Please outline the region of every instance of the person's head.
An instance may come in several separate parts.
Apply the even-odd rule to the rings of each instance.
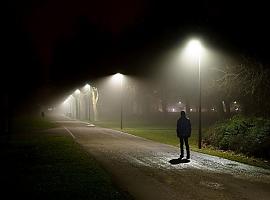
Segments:
[[[185,111],[181,111],[181,117],[186,117],[186,115]]]

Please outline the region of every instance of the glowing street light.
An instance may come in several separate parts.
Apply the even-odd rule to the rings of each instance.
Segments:
[[[64,112],[66,113],[64,113],[66,116],[70,116],[71,110],[71,97],[69,96],[64,100],[63,104],[64,108]]]
[[[79,119],[80,117],[80,93],[81,93],[79,89],[76,89],[74,93],[74,96],[76,97],[77,95],[78,99],[76,98],[75,99],[75,101],[76,105],[75,103],[76,107],[76,118]]]
[[[197,59],[198,63],[199,79],[199,132],[198,137],[199,135],[198,142],[198,148],[201,149],[202,134],[201,127],[201,58],[202,46],[200,41],[198,40],[190,40],[187,46],[187,53],[189,53],[193,58]]]
[[[80,94],[80,90],[78,89],[76,89],[74,93],[75,95],[79,95]]]
[[[84,86],[85,90],[89,91],[90,90],[90,86],[91,85],[87,84]]]
[[[119,73],[116,74],[112,76],[114,77],[112,77],[114,81],[119,82],[120,82],[121,88],[120,87],[121,91],[121,111],[120,115],[121,119],[120,118],[121,129],[123,128],[122,124],[123,112],[123,74]]]
[[[122,82],[123,76],[123,74],[119,73],[115,73],[117,74],[114,74],[112,78],[113,78],[114,81],[119,82],[119,81]]]
[[[68,104],[70,99],[70,96],[64,100],[63,104]]]
[[[73,95],[69,95],[65,100],[63,103],[63,105],[65,109],[66,115],[71,118],[74,117],[73,109],[73,105],[72,105],[74,101],[72,100],[74,100],[74,96]]]

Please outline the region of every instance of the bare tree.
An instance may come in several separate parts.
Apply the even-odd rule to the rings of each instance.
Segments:
[[[267,100],[268,95],[270,95],[270,80],[269,82],[270,75],[269,70],[265,69],[263,65],[259,63],[252,61],[248,59],[243,59],[240,64],[231,64],[224,67],[215,68],[216,74],[217,75],[212,82],[212,86],[219,95],[220,93],[220,97],[224,99],[226,106],[226,110],[230,110],[230,102],[235,99],[240,99],[241,103],[246,114],[265,114],[269,109],[269,103]]]
[[[92,99],[93,107],[94,119],[92,120],[97,121],[98,119],[97,103],[99,98],[99,96],[98,89],[94,87],[93,87],[91,91],[92,91]]]

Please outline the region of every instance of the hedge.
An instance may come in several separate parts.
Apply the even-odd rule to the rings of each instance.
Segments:
[[[255,117],[246,117],[242,115],[236,115],[229,119],[225,120],[217,123],[208,129],[203,141],[205,145],[209,145],[221,150],[230,150],[235,152],[244,154],[248,156],[253,156],[259,158],[263,158],[270,159],[270,119],[267,119]]]

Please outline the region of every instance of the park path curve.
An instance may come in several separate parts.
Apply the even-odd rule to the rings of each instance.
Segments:
[[[57,120],[62,127],[50,130],[56,133],[69,134],[75,141],[81,145],[111,174],[113,179],[121,189],[128,192],[136,199],[153,199],[157,200],[176,199],[192,200],[207,199],[235,199],[242,200],[251,199],[270,200],[270,170],[247,165],[221,158],[200,153],[191,152],[191,159],[189,163],[172,164],[169,162],[179,157],[179,149],[173,146],[159,143],[118,131],[104,128],[93,127],[87,123],[62,118]]]

